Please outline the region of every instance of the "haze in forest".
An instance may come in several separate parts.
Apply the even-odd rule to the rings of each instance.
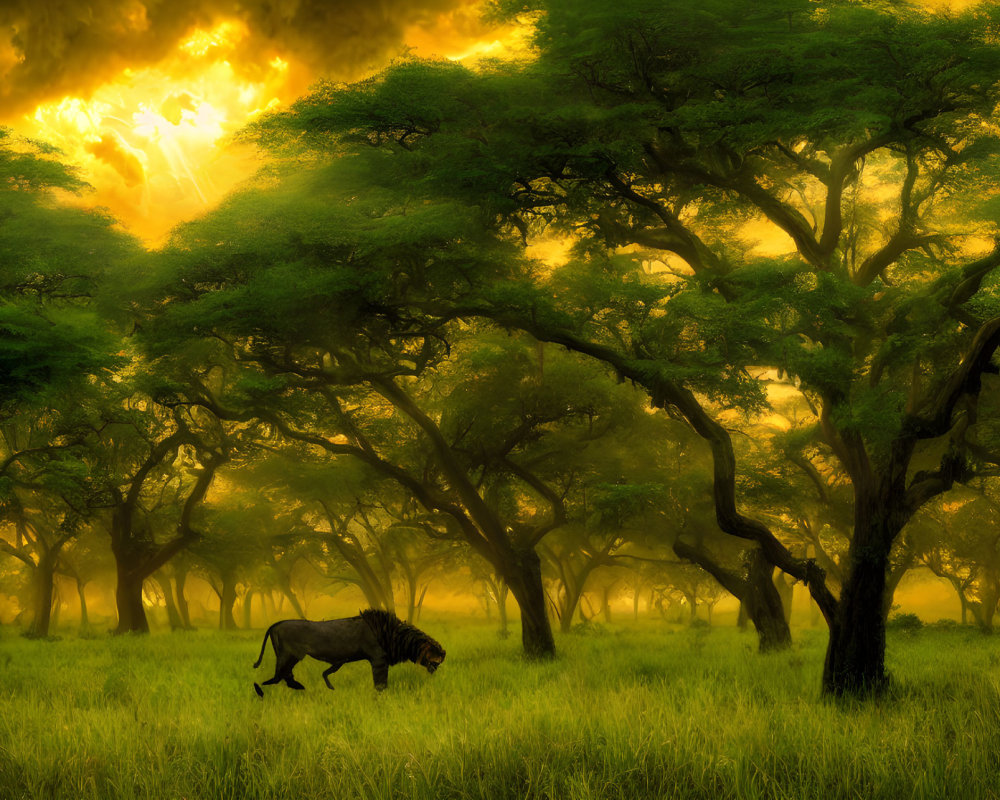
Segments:
[[[553,659],[563,636],[628,619],[696,629],[719,622],[753,630],[761,653],[787,651],[804,628],[829,633],[819,687],[832,696],[886,693],[886,630],[925,623],[992,631],[1000,597],[998,363],[1000,340],[997,9],[789,0],[659,5],[651,0],[548,0],[480,6],[428,3],[107,2],[3,5],[0,102],[17,127],[0,135],[3,290],[0,330],[4,606],[0,618],[42,639],[72,618],[130,634],[213,624],[230,631],[369,604],[418,623],[425,609],[487,617],[503,637],[517,629],[527,659]]]

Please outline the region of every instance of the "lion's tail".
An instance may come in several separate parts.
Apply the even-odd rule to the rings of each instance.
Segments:
[[[253,665],[253,668],[258,668],[262,661],[268,640],[271,636],[273,629],[280,623],[276,622],[268,628],[264,635],[260,652],[258,659]]]

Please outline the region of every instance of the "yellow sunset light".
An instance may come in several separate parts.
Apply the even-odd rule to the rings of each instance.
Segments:
[[[123,43],[120,54],[100,40],[101,58],[87,64],[92,72],[98,63],[103,79],[91,81],[81,74],[78,93],[43,101],[17,116],[0,117],[0,125],[11,125],[16,133],[53,144],[95,190],[78,202],[105,207],[150,246],[158,246],[177,223],[205,212],[257,170],[257,155],[251,147],[232,145],[232,136],[257,115],[291,103],[324,75],[353,81],[402,53],[474,61],[487,57],[509,57],[525,49],[526,33],[515,25],[489,28],[481,23],[478,4],[472,1],[438,14],[411,13],[410,21],[396,29],[397,39],[375,37],[384,30],[358,28],[369,20],[364,9],[328,9],[317,18],[343,32],[317,49],[310,45],[316,19],[290,6],[280,13],[257,7],[238,18],[225,18],[220,7],[208,3],[203,13],[188,8],[191,23],[167,34],[172,42],[147,59]],[[146,2],[125,0],[121,17],[80,16],[81,25],[108,25],[116,36],[148,40],[154,49],[166,17],[156,16]],[[18,40],[0,36],[0,78],[23,61]],[[66,85],[78,85],[68,66],[58,73]],[[75,17],[66,19],[67,32],[75,23]],[[41,25],[36,36],[51,30]]]
[[[194,57],[204,57],[214,48],[219,48],[229,52],[247,33],[245,26],[235,22],[227,21],[210,30],[197,29],[187,38],[178,45],[178,49]]]
[[[253,82],[237,74],[227,58],[246,30],[236,23],[224,23],[210,30],[195,30],[177,46],[175,56],[156,67],[123,71],[118,81],[99,87],[89,98],[71,97],[40,105],[18,128],[26,134],[53,143],[63,151],[68,161],[79,164],[83,178],[95,187],[98,203],[107,207],[141,237],[154,246],[180,220],[203,212],[254,171],[253,156],[245,149],[228,147],[228,138],[254,116],[291,99],[284,87],[290,64],[279,56],[271,59],[266,70]]]

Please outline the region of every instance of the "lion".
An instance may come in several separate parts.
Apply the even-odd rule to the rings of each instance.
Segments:
[[[425,668],[432,675],[444,660],[446,652],[437,641],[415,627],[402,621],[391,612],[369,608],[355,617],[325,621],[285,620],[272,624],[265,633],[259,657],[253,666],[257,668],[261,664],[268,639],[270,639],[276,656],[275,675],[262,683],[268,686],[283,681],[290,688],[300,690],[306,688],[294,678],[292,672],[295,665],[307,655],[332,665],[321,674],[328,688],[334,689],[328,677],[346,663],[362,660],[370,661],[375,688],[380,691],[387,687],[388,666],[409,660]],[[254,683],[255,692],[263,698],[261,685]]]

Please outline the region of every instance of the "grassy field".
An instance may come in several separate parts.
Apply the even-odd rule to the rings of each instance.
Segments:
[[[262,634],[199,633],[32,642],[8,633],[0,639],[0,798],[495,798],[968,798],[1000,796],[1000,642],[963,630],[894,634],[888,655],[896,683],[892,698],[866,705],[826,703],[817,695],[825,633],[801,630],[792,653],[758,656],[753,637],[730,629],[668,631],[660,626],[610,627],[559,639],[560,657],[553,663],[525,663],[514,638],[501,642],[488,627],[425,620],[422,626],[447,646],[447,661],[434,677],[409,663],[391,668],[388,691],[375,693],[367,663],[347,665],[334,676],[335,693],[322,686],[322,664],[309,660],[295,670],[306,692],[272,686],[262,702],[253,694],[252,682],[271,675],[270,649],[260,670],[252,670]]]

